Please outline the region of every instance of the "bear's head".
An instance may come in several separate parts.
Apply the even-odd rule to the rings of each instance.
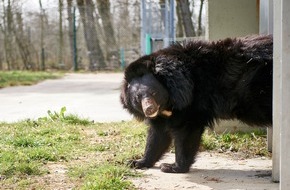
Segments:
[[[193,93],[193,83],[191,75],[191,69],[190,64],[181,60],[180,58],[169,52],[158,51],[152,54],[144,56],[131,63],[126,69],[124,75],[125,75],[121,92],[121,102],[124,108],[126,109],[138,119],[143,120],[146,118],[153,118],[159,115],[168,117],[172,115],[172,110],[181,110],[188,106],[192,103]]]
[[[171,111],[166,110],[169,106],[169,93],[161,83],[156,79],[152,73],[149,73],[142,76],[133,78],[130,82],[125,82],[125,86],[123,86],[121,97],[121,101],[125,109],[126,109],[138,119],[143,120],[146,118],[154,118],[159,115],[167,117],[171,116]]]

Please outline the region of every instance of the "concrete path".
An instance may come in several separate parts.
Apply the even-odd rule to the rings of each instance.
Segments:
[[[279,184],[271,182],[271,175],[272,161],[265,158],[241,159],[234,158],[224,154],[217,153],[201,152],[198,156],[195,163],[191,166],[190,172],[185,174],[174,174],[162,173],[159,167],[160,163],[173,163],[175,159],[174,154],[166,154],[162,160],[155,165],[156,167],[141,171],[145,176],[141,178],[136,178],[132,180],[135,185],[138,189],[147,190],[217,190],[279,190]]]
[[[67,74],[62,79],[54,80],[47,80],[36,85],[30,86],[19,86],[0,89],[0,121],[11,122],[22,120],[27,118],[36,119],[39,117],[46,116],[48,110],[60,112],[61,107],[67,107],[67,113],[73,113],[85,118],[88,118],[97,122],[105,122],[127,120],[132,118],[121,106],[119,98],[120,90],[119,90],[123,75],[122,73],[100,73],[98,74]]]

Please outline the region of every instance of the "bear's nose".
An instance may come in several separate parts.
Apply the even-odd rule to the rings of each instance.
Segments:
[[[156,102],[152,97],[145,97],[147,98],[143,98],[141,102],[142,105],[142,109],[145,116],[151,118],[156,117],[158,114],[159,109],[159,105]]]

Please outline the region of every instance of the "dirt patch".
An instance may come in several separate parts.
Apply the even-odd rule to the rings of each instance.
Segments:
[[[93,161],[96,161],[98,156],[101,156],[96,153],[91,153],[91,154],[79,156],[74,159],[69,161],[70,162],[60,162],[56,163],[52,162],[48,162],[44,167],[44,170],[47,170],[47,174],[40,176],[33,177],[32,181],[33,181],[31,185],[30,184],[31,189],[35,190],[40,188],[52,190],[66,190],[77,189],[80,185],[82,183],[81,180],[82,176],[79,176],[79,182],[77,179],[71,180],[73,179],[68,176],[69,167],[72,166],[81,165],[89,163],[93,163]],[[98,136],[95,131],[96,130],[88,129],[83,129],[83,131],[86,135],[89,138],[87,139],[90,143],[94,144],[99,140]]]
[[[66,165],[59,163],[48,163],[46,166],[47,171],[48,169],[48,173],[47,175],[36,177],[33,181],[35,182],[31,185],[31,189],[38,189],[41,187],[43,187],[45,189],[64,190],[67,190],[75,188],[76,186],[75,182],[71,181],[71,179],[67,176],[68,168]]]

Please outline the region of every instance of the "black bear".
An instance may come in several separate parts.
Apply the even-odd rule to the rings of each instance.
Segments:
[[[144,157],[139,160],[132,161],[132,165],[137,168],[152,167],[162,156],[166,152],[173,140],[175,147],[175,163],[171,164],[165,163],[161,165],[161,171],[171,173],[183,173],[188,172],[191,165],[195,159],[205,127],[212,127],[215,121],[222,119],[237,119],[247,124],[259,126],[272,126],[272,89],[273,55],[273,41],[271,35],[266,36],[249,36],[242,38],[229,38],[213,42],[199,40],[173,44],[169,47],[142,57],[130,64],[125,70],[121,93],[121,102],[125,108],[139,120],[144,120],[149,126],[148,134]]]

